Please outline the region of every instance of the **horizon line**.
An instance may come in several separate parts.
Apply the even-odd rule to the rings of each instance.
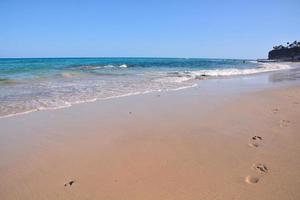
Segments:
[[[152,58],[156,59],[160,58],[165,59],[219,59],[244,60],[256,60],[260,58],[255,59],[247,58],[229,58],[211,57],[173,57],[165,56],[167,57],[161,56],[163,57],[157,56],[77,56],[73,56],[53,57],[49,56],[51,57],[0,57],[0,59],[66,59],[87,58],[85,59],[92,58]]]

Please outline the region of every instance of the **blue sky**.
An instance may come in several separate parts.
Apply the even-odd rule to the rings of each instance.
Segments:
[[[263,0],[235,1],[167,0],[109,0],[105,1],[97,0],[74,1],[62,0],[41,0],[37,1],[25,0],[0,0],[0,57],[112,57],[136,57],[140,56],[153,57],[194,57],[217,58],[265,58],[271,46],[295,40],[300,40],[300,0]]]

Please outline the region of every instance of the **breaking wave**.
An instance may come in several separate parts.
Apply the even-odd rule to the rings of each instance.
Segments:
[[[120,64],[122,65],[111,65],[97,66],[89,65],[83,66],[73,67],[70,69],[85,70],[95,70],[99,69],[112,68],[127,68],[129,67],[125,64]]]
[[[237,68],[215,69],[208,70],[186,71],[178,72],[180,71],[173,72],[169,72],[166,77],[161,78],[154,80],[163,83],[169,82],[178,83],[194,79],[202,79],[212,77],[225,77],[229,76],[248,75],[260,73],[276,71],[281,70],[288,69],[292,68],[289,65],[280,63],[261,63],[259,67],[253,68],[237,69]]]
[[[289,65],[276,63],[277,64],[271,63],[264,63],[260,66],[256,68],[240,69],[232,68],[224,69],[206,70],[202,70],[191,72],[192,76],[196,77],[196,78],[200,76],[227,76],[246,75],[255,74],[259,73],[275,71],[286,69],[289,69],[290,67]]]

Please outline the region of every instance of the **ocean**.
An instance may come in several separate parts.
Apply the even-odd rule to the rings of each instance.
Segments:
[[[160,91],[177,90],[196,86],[206,79],[242,75],[246,75],[279,70],[290,68],[288,65],[277,63],[259,63],[249,60],[223,59],[185,58],[30,58],[20,59],[4,58],[0,60],[0,117],[4,117],[41,110],[63,108],[75,104],[94,101],[98,100]]]

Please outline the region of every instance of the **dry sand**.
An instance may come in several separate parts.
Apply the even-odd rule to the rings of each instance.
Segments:
[[[251,199],[300,199],[300,86],[287,86],[243,93],[215,95],[200,95],[200,89],[196,88],[174,92],[158,93],[109,100],[75,106],[65,109],[39,112],[8,118],[0,119],[0,199],[6,200],[17,199],[64,199],[163,200],[168,199],[172,200]]]

